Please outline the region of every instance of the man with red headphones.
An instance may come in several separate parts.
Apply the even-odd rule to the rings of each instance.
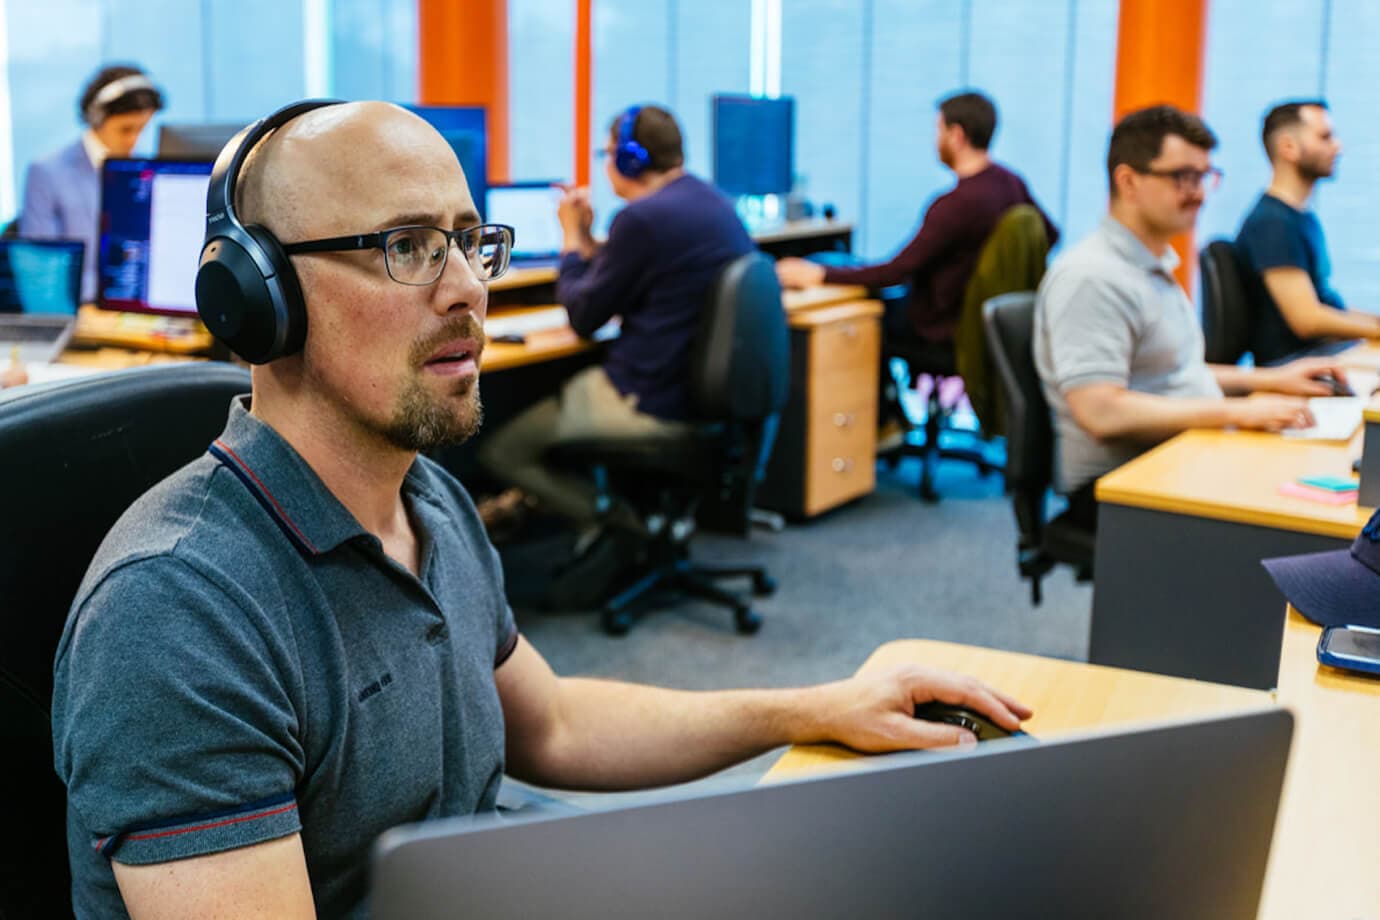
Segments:
[[[615,215],[602,246],[592,236],[593,213],[587,188],[568,188],[557,212],[565,235],[557,293],[577,334],[588,338],[614,317],[621,319],[619,336],[608,344],[603,363],[573,376],[559,391],[488,436],[480,448],[480,460],[492,475],[537,499],[542,507],[566,517],[581,530],[575,561],[557,576],[549,598],[554,607],[582,607],[596,602],[624,561],[622,533],[616,522],[603,530],[596,527],[595,489],[590,480],[545,462],[548,449],[568,440],[656,438],[680,427],[689,415],[690,353],[713,278],[725,265],[756,247],[722,193],[683,169],[682,135],[673,115],[662,107],[647,105],[627,108],[612,121],[604,153],[607,180],[626,205]]]
[[[963,727],[914,719],[915,706],[935,699],[977,710],[1010,731],[1031,710],[973,679],[917,668],[794,690],[688,693],[603,680],[558,677],[517,630],[495,553],[464,487],[421,452],[466,438],[477,429],[487,285],[506,269],[513,228],[482,224],[449,144],[419,117],[391,104],[299,102],[253,125],[221,154],[212,177],[196,301],[207,326],[253,367],[252,394],[232,401],[227,426],[205,455],[154,487],[117,521],[90,565],[58,646],[52,707],[55,763],[67,789],[74,909],[80,917],[358,917],[367,913],[368,848],[391,825],[493,809],[504,773],[548,787],[614,790],[685,782],[784,744],[831,740],[869,751],[975,743]]]

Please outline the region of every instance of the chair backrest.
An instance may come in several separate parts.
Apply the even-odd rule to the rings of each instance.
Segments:
[[[1200,251],[1202,324],[1205,342],[1205,358],[1208,363],[1235,364],[1249,350],[1252,320],[1250,300],[1244,278],[1244,271],[1234,247],[1229,241],[1219,239],[1211,242]]]
[[[1035,293],[1019,292],[992,298],[983,305],[986,340],[1002,388],[1007,442],[1006,479],[1015,509],[1023,545],[1037,545],[1043,527],[1045,494],[1051,483],[1053,459],[1053,435],[1049,409],[1043,394],[1033,355]]]
[[[779,282],[771,258],[758,251],[739,257],[723,268],[713,283],[702,315],[691,363],[691,396],[695,414],[702,419],[756,421],[771,417],[785,405],[789,391],[789,335]]]
[[[0,742],[7,782],[24,834],[8,834],[0,848],[0,916],[58,916],[68,896],[64,790],[53,768],[50,725],[53,659],[69,607],[89,562],[107,532],[124,510],[151,486],[201,454],[224,427],[231,398],[250,389],[249,373],[220,362],[151,367],[8,392],[0,405],[0,583]]]

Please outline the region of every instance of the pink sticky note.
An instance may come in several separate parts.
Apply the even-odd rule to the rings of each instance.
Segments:
[[[1329,505],[1339,505],[1352,504],[1357,501],[1357,490],[1337,491],[1331,491],[1307,486],[1294,482],[1283,482],[1278,489],[1279,494],[1291,497],[1303,499]]]

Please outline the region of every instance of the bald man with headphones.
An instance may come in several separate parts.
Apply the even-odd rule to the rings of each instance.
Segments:
[[[79,116],[86,129],[78,140],[29,165],[18,229],[20,237],[36,239],[73,239],[85,242],[81,295],[83,303],[97,299],[97,254],[100,202],[100,170],[105,157],[128,157],[153,115],[164,107],[164,96],[141,68],[124,65],[103,67],[85,86],[78,103]]]
[[[226,428],[204,455],[154,487],[117,521],[89,566],[58,646],[52,707],[55,763],[67,789],[74,909],[79,917],[361,917],[367,915],[368,850],[381,832],[397,824],[492,810],[504,774],[548,787],[613,790],[686,782],[783,744],[830,740],[873,751],[976,743],[964,728],[914,719],[915,705],[937,699],[976,709],[1010,730],[1031,711],[973,679],[917,667],[802,689],[689,693],[604,680],[559,677],[519,632],[505,596],[501,567],[464,487],[421,452],[472,436],[480,422],[478,382],[488,287],[506,269],[513,228],[480,222],[460,166],[446,141],[416,115],[390,104],[311,101],[290,106],[251,126],[220,155],[208,191],[206,235],[196,285],[198,310],[212,332],[253,366],[252,393],[232,401]]]
[[[657,438],[679,430],[689,416],[690,354],[699,319],[715,276],[726,264],[756,248],[729,202],[717,189],[685,171],[681,131],[671,113],[656,105],[629,106],[612,121],[603,153],[608,183],[626,205],[615,215],[602,246],[592,236],[593,213],[587,189],[569,188],[558,209],[565,240],[556,294],[578,335],[588,338],[616,316],[621,320],[619,336],[608,344],[603,362],[572,377],[558,394],[540,402],[487,438],[480,447],[480,460],[493,476],[534,498],[543,507],[567,518],[579,529],[575,559],[555,578],[549,599],[553,606],[567,608],[594,605],[622,567],[636,542],[619,529],[620,520],[634,527],[636,519],[615,509],[602,529],[597,523],[595,487],[587,478],[546,463],[548,449],[568,440]]]

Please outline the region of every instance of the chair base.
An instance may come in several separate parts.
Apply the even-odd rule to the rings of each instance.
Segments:
[[[956,428],[946,423],[952,411],[942,406],[939,393],[943,382],[950,375],[908,365],[913,380],[905,385],[910,386],[916,376],[930,376],[932,381],[923,424],[918,424],[911,419],[900,396],[901,384],[889,372],[889,359],[884,361],[881,399],[883,419],[893,419],[902,423],[906,430],[906,439],[898,446],[878,451],[877,457],[894,467],[901,457],[917,457],[922,466],[918,490],[920,498],[927,503],[937,503],[940,497],[935,487],[936,465],[941,458],[973,463],[981,476],[985,477],[994,472],[1005,473],[1002,466],[989,460],[981,447],[947,447],[940,445],[941,435],[944,431],[969,433],[978,443],[984,442],[979,432]],[[910,441],[911,434],[923,434],[920,444]]]
[[[625,588],[605,603],[601,612],[601,626],[609,635],[625,636],[638,619],[649,610],[643,602],[649,595],[658,590],[672,590],[726,607],[733,612],[737,632],[747,635],[757,633],[762,623],[761,617],[740,597],[718,586],[715,581],[726,578],[744,577],[751,579],[753,596],[768,596],[775,592],[776,584],[762,566],[716,566],[696,564],[683,555],[653,564]]]

